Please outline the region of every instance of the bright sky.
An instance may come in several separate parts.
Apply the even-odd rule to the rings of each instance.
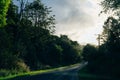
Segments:
[[[97,43],[96,37],[97,39],[97,34],[101,33],[102,31],[102,26],[106,18],[106,16],[104,15],[99,16],[99,14],[102,9],[100,5],[99,6],[99,1],[97,0],[42,0],[42,1],[46,6],[51,7],[52,7],[53,14],[57,15],[56,16],[55,19],[56,17],[56,33],[54,34],[58,35],[63,34],[68,35],[69,38],[73,40],[77,41],[81,44],[91,43],[92,44],[96,44],[97,46],[98,41]]]
[[[102,9],[100,5],[99,4],[101,0],[41,0],[46,6],[51,7],[52,7],[52,12],[53,10],[52,14],[57,15],[55,16],[56,20],[56,30],[55,35],[59,35],[58,36],[62,34],[64,35],[68,35],[69,38],[75,41],[77,41],[81,44],[86,44],[88,43],[97,45],[98,43],[97,39],[95,38],[97,38],[97,34],[100,34],[102,31],[102,26],[107,17],[105,14],[99,16],[99,14]],[[31,1],[33,0],[28,0]]]
[[[68,35],[69,38],[75,41],[77,41],[81,44],[86,44],[88,43],[97,45],[98,43],[96,37],[97,39],[97,34],[100,34],[102,31],[102,26],[107,17],[105,14],[99,16],[99,14],[102,9],[100,5],[99,4],[101,0],[41,0],[46,6],[51,7],[52,7],[52,12],[53,10],[52,14],[57,15],[55,16],[56,20],[56,30],[55,35],[58,35],[63,34]],[[28,0],[31,1],[33,0]]]

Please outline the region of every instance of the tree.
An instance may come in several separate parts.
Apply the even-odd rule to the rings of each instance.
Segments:
[[[7,25],[16,25],[14,24],[18,23],[19,19],[18,15],[19,17],[18,12],[18,6],[15,5],[12,0],[11,1],[10,5],[9,3],[9,8],[8,9],[6,19],[7,17]]]
[[[85,45],[82,52],[82,56],[84,61],[87,61],[88,62],[87,69],[88,69],[88,71],[90,71],[91,73],[96,73],[99,69],[98,69],[98,66],[99,66],[99,54],[97,48],[95,46],[88,44],[86,46]],[[98,70],[97,69],[98,69]]]
[[[119,19],[115,19],[114,17],[108,17],[108,18],[104,24],[103,28],[104,28],[102,35],[105,36],[102,38],[106,41],[105,42],[104,44],[100,46],[99,51],[100,55],[102,52],[102,55],[104,59],[105,60],[101,60],[101,62],[105,64],[104,66],[106,73],[111,75],[118,76],[119,74],[119,70],[118,70],[120,66],[120,64],[117,63],[120,61],[120,53],[119,55],[120,49],[120,24]]]
[[[19,6],[20,4],[19,9],[20,9],[19,16],[20,21],[23,17],[23,12],[25,8],[25,7],[28,3],[28,0],[16,0],[19,1]]]
[[[45,21],[49,21],[49,19],[48,18],[46,18],[45,19],[43,18],[41,20],[42,23],[41,24],[44,24],[44,25],[38,27],[38,26],[36,26],[31,22],[32,20],[30,19],[30,16],[28,17],[25,16],[25,15],[23,15],[23,12],[25,13],[27,13],[27,10],[25,10],[25,7],[27,7],[28,5],[24,5],[24,9],[23,9],[22,15],[21,15],[22,17],[21,17],[21,20],[19,20],[19,18],[20,16],[19,15],[21,14],[18,12],[18,8],[19,6],[14,5],[14,3],[11,1],[11,3],[7,13],[8,15],[7,15],[7,23],[8,23],[8,25],[6,25],[6,27],[4,29],[0,29],[1,37],[0,37],[1,39],[0,39],[0,44],[2,45],[0,47],[1,47],[1,49],[0,49],[0,54],[5,54],[5,53],[11,56],[11,58],[10,59],[7,59],[7,61],[10,61],[12,58],[13,57],[13,60],[11,61],[11,65],[14,65],[14,64],[20,63],[20,64],[23,63],[23,64],[26,64],[26,66],[29,66],[31,70],[35,70],[35,69],[41,69],[41,65],[38,65],[44,62],[41,59],[44,56],[44,53],[48,52],[45,50],[46,49],[46,46],[48,46],[49,44],[47,45],[47,43],[50,39],[49,38],[51,35],[50,35],[50,29],[47,29],[43,27],[45,26],[50,28],[50,25],[54,25],[52,23],[50,25],[46,23],[45,23]],[[41,11],[40,14],[41,16],[46,14],[46,16],[49,16],[49,14],[47,14],[47,12],[43,12],[48,10],[48,8],[44,10]],[[39,8],[44,8],[45,6],[42,5],[42,3],[39,3],[41,6],[39,6]],[[36,9],[35,11],[37,11],[37,8],[34,8],[35,6],[32,6],[32,9],[30,10],[32,12],[32,9]],[[1,61],[3,62],[0,63],[4,64],[4,59],[3,58],[1,58],[2,59]],[[16,59],[15,61],[17,61],[18,58],[18,62],[16,63],[13,62],[14,61],[14,59]],[[36,1],[36,4],[38,4],[38,2]],[[34,2],[32,2],[30,4],[33,4]],[[19,58],[20,60],[23,60],[19,62]],[[36,15],[34,14],[34,16],[37,16],[37,14]],[[0,57],[4,57],[4,55]],[[10,62],[6,62],[6,64]],[[8,57],[6,57],[6,55],[5,56],[6,58],[8,58]],[[46,57],[43,58],[46,59]],[[52,22],[52,20],[50,20]],[[38,23],[36,23],[38,25]],[[14,64],[12,64],[12,63],[14,63]],[[23,1],[23,0],[20,0]],[[45,14],[42,13],[45,13]]]
[[[6,23],[6,13],[7,13],[10,2],[10,0],[0,0],[0,27],[3,27]]]
[[[23,13],[23,18],[21,19],[26,19],[26,18],[31,21],[33,26],[38,27],[39,27],[50,30],[50,32],[54,32],[54,27],[55,29],[54,23],[55,25],[54,19],[55,21],[54,15],[51,16],[50,14],[51,10],[50,9],[52,8],[49,7],[48,9],[48,7],[43,5],[40,0],[37,0],[33,1],[33,2],[26,5],[24,10]]]
[[[83,60],[88,61],[88,62],[94,59],[95,61],[97,53],[97,48],[96,48],[93,46],[89,44],[88,44],[83,48],[82,57],[83,55]]]
[[[19,0],[21,4],[21,6],[18,6],[16,5],[11,1],[10,7],[8,9],[6,19],[7,17],[7,23],[6,27],[0,27],[0,69],[15,70],[18,72],[16,73],[27,71],[30,69],[31,70],[45,69],[46,68],[72,64],[78,62],[79,62],[80,58],[81,46],[75,41],[70,40],[67,35],[63,35],[60,37],[51,34],[51,33],[54,29],[54,16],[51,16],[51,9],[43,5],[40,1],[41,0],[36,0],[32,2],[26,3],[23,2],[27,0]],[[21,9],[18,9],[20,7]],[[20,14],[19,11],[19,10],[20,10]]]
[[[101,2],[102,8],[103,6],[103,11],[100,12],[103,12],[108,13],[116,16],[116,14],[119,18],[120,16],[120,0],[104,0]]]
[[[60,38],[59,42],[57,43],[60,44],[63,49],[63,63],[66,64],[70,64],[75,63],[80,61],[80,60],[81,46],[75,41],[70,40],[67,35],[61,35]]]
[[[49,50],[49,53],[47,54],[48,56],[47,60],[48,60],[50,65],[55,66],[57,66],[62,65],[63,59],[62,60],[63,54],[63,48],[59,45],[54,42],[55,43],[49,44],[51,45],[48,50]]]
[[[112,17],[109,17],[104,24],[103,28],[104,28],[102,35],[105,36],[103,38],[105,41],[105,43],[107,51],[110,51],[108,52],[113,54],[113,51],[115,53],[119,53],[119,51],[120,47],[119,49],[120,41],[120,24],[119,20]]]

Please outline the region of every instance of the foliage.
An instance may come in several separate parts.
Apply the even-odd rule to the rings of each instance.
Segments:
[[[108,13],[112,15],[113,16],[114,15],[120,18],[120,0],[103,0],[101,3],[102,8],[103,6],[103,11],[100,12],[103,12]]]
[[[29,72],[21,73],[13,75],[12,74],[5,77],[0,77],[0,80],[7,80],[5,79],[9,80],[13,79],[11,80],[16,79],[14,80],[22,79],[26,79],[27,78],[28,80],[28,76],[32,76],[40,74],[52,72],[57,71],[63,71],[69,68],[75,67],[76,66],[81,64],[72,64],[74,65],[64,66],[55,68],[43,70],[31,71]],[[10,72],[10,71],[7,70],[0,70],[1,73],[5,74]],[[15,71],[11,71],[12,73],[16,73],[14,72],[18,73]]]
[[[104,39],[105,43],[100,46],[99,47],[97,53],[94,48],[91,47],[91,49],[88,45],[87,47],[85,46],[83,50],[84,54],[83,57],[84,55],[84,59],[88,61],[88,70],[92,73],[99,74],[107,76],[111,76],[112,74],[112,77],[119,77],[120,71],[119,69],[120,65],[119,63],[120,59],[120,53],[119,55],[120,49],[120,26],[119,19],[116,19],[112,17],[109,17],[104,24],[103,28],[104,28],[102,35],[103,36],[102,39]],[[89,53],[93,52],[92,53],[92,54]]]
[[[119,75],[119,70],[120,64],[118,62],[120,61],[120,57],[118,56],[120,56],[119,51],[120,53],[120,25],[119,20],[112,17],[109,17],[105,23],[104,26],[104,35],[107,35],[107,40],[104,45],[105,45],[106,51],[104,53],[107,55],[105,56],[107,59],[107,66],[106,64],[107,67],[110,66],[108,69],[108,70],[111,69],[111,71],[109,71],[112,75],[117,76]],[[115,66],[112,66],[113,65]]]
[[[16,24],[19,20],[19,18],[18,15],[19,17],[18,12],[18,6],[16,6],[11,0],[11,4],[10,2],[9,7],[7,13],[7,17],[6,15],[7,19],[7,25],[9,25]]]
[[[55,21],[54,15],[51,16],[50,14],[51,10],[50,9],[52,8],[49,7],[48,9],[48,7],[43,5],[40,0],[37,0],[33,1],[33,2],[26,5],[24,10],[23,13],[22,19],[26,19],[26,18],[30,21],[31,21],[33,26],[38,27],[40,27],[46,29],[51,30],[51,32],[54,32],[54,27],[55,29],[54,23],[55,25],[54,19]]]
[[[110,76],[114,78],[119,78],[120,70],[119,71],[120,63],[119,65],[120,57],[120,53],[119,55],[120,49],[120,17],[119,13],[120,9],[120,1],[118,0],[103,0],[101,3],[101,4],[103,8],[103,12],[107,13],[108,12],[113,13],[115,16],[108,17],[108,18],[105,22],[103,26],[103,31],[101,35],[102,42],[103,41],[105,42],[101,45],[99,47],[97,52],[91,48],[85,46],[83,50],[84,54],[84,59],[88,61],[88,71],[91,71],[89,72],[101,75]],[[92,49],[93,53],[92,51],[93,54],[95,51],[94,58],[90,53]],[[115,17],[116,15],[116,19]],[[89,49],[86,49],[87,48]]]
[[[78,62],[80,58],[81,48],[81,47],[76,41],[72,41],[65,35],[61,35],[60,39],[61,39],[58,44],[60,44],[63,49],[63,59],[64,63],[62,64],[67,64],[74,63]]]
[[[51,15],[50,12],[51,12],[50,8],[47,7],[42,4],[40,0],[36,0],[30,3],[25,3],[20,1],[23,1],[24,0],[19,0],[21,3],[22,5],[24,4],[24,6],[20,7],[20,13],[19,10],[19,6],[15,5],[11,0],[11,2],[8,9],[6,19],[7,17],[7,24],[5,27],[1,27],[0,30],[0,65],[1,73],[0,77],[3,73],[3,77],[5,75],[11,74],[15,74],[23,72],[27,72],[32,70],[36,70],[54,67],[65,65],[68,65],[79,62],[81,59],[80,55],[81,51],[81,46],[75,41],[70,40],[66,35],[62,35],[59,37],[52,34],[50,33],[54,31],[54,15]],[[15,72],[18,71],[17,73]]]
[[[115,10],[120,8],[120,1],[118,0],[105,0],[101,2],[101,4],[104,8],[105,11],[111,10],[109,9]]]
[[[6,23],[6,13],[7,13],[10,1],[11,0],[0,0],[0,10],[1,8],[0,13],[0,27],[3,27]]]
[[[85,46],[84,47],[82,52],[83,60],[88,61],[95,60],[96,58],[97,52],[97,48],[89,44],[88,44]]]
[[[103,35],[106,37],[103,37],[107,39],[106,40],[107,49],[110,49],[107,51],[111,52],[117,53],[116,52],[118,53],[119,52],[120,38],[120,25],[119,20],[116,19],[112,17],[109,17],[105,23],[103,27],[104,27]],[[111,50],[112,50],[113,51],[111,51]]]

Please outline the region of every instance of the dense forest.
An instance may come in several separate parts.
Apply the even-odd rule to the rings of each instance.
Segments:
[[[90,73],[94,73],[100,75],[115,77],[120,78],[119,76],[120,74],[120,62],[119,64],[120,58],[120,0],[105,0],[101,2],[101,6],[103,7],[103,11],[100,12],[106,14],[111,14],[104,23],[103,27],[103,31],[102,34],[98,35],[100,36],[99,38],[99,42],[100,40],[101,45],[97,47],[95,47],[89,44],[84,47],[82,55],[84,56],[84,60],[87,61],[88,61],[88,67],[87,65],[88,70]]]
[[[36,70],[52,68],[62,66],[78,63],[82,61],[84,61],[88,62],[87,66],[87,70],[91,73],[107,76],[119,77],[120,73],[120,62],[119,64],[120,58],[120,0],[103,0],[100,5],[103,7],[103,12],[102,10],[100,14],[111,14],[104,23],[103,28],[103,32],[99,35],[98,40],[101,44],[97,46],[92,45],[88,44],[84,46],[80,45],[77,41],[73,41],[66,35],[62,35],[58,36],[54,35],[55,29],[55,15],[50,14],[52,11],[50,7],[48,7],[43,4],[42,4],[40,0],[34,0],[33,2],[29,2],[29,0],[15,0],[20,4],[18,5],[14,4],[13,0],[0,0],[0,53],[0,76],[7,76],[11,74],[16,74],[22,72],[26,72]]]
[[[27,2],[27,0],[18,0],[19,5],[15,5],[13,1],[9,2],[11,0],[5,0],[7,1],[2,0],[1,2],[0,0],[0,9],[4,9],[2,10],[0,10],[0,36],[0,76],[5,76],[11,74],[15,74],[21,72],[25,72],[29,71],[36,70],[51,68],[61,66],[68,65],[80,62],[81,60],[81,55],[80,55],[82,47],[75,41],[70,40],[67,35],[62,35],[59,37],[52,34],[55,32],[55,20],[54,15],[51,15],[51,8],[48,7],[42,4],[40,0],[36,0],[32,2]],[[8,6],[9,4],[9,8]]]

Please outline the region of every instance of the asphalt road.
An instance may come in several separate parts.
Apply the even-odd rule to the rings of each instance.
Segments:
[[[37,75],[23,77],[21,78],[12,79],[15,80],[79,80],[78,77],[78,71],[83,68],[86,64],[87,63],[81,63],[83,64],[78,64],[78,65],[71,68],[71,67],[67,69],[63,70],[61,70],[53,72],[46,73]]]

